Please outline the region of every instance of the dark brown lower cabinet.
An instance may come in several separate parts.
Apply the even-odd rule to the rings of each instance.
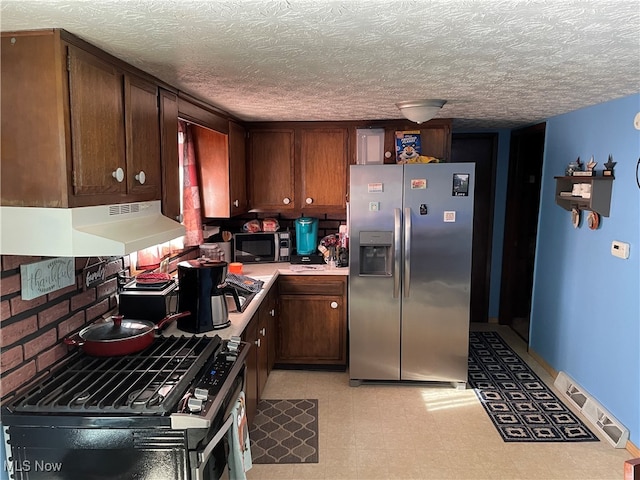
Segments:
[[[245,395],[248,421],[251,425],[257,410],[257,405],[265,387],[272,364],[269,353],[274,343],[272,334],[276,309],[276,303],[277,297],[276,288],[272,287],[246,327],[242,335],[242,340],[249,343],[251,347],[246,363],[246,376]]]
[[[274,367],[276,355],[276,342],[277,336],[276,332],[277,324],[276,320],[278,312],[278,300],[277,285],[273,285],[270,289],[261,307],[261,314],[264,318],[263,322],[266,328],[264,336],[268,338],[266,350],[267,356],[267,376]]]
[[[279,309],[277,317],[277,325],[276,365],[321,365],[347,368],[347,276],[299,275],[281,276],[278,281],[279,299]]]
[[[257,338],[258,324],[258,312],[256,312],[244,330],[242,336],[242,340],[250,344],[250,350],[246,359],[245,396],[248,423],[251,425],[256,414],[258,399],[258,355],[256,342]]]

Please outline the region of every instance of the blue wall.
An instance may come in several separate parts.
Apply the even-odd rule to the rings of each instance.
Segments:
[[[557,371],[564,371],[585,389],[630,430],[630,439],[636,446],[640,445],[640,190],[636,183],[636,164],[640,156],[640,132],[633,127],[634,116],[640,111],[640,95],[635,95],[550,118],[547,123],[530,333],[530,347]],[[602,218],[598,230],[589,230],[583,211],[582,225],[577,229],[572,226],[570,213],[555,204],[555,176],[563,175],[566,165],[578,157],[585,163],[593,156],[600,171],[610,154],[616,162],[610,216]],[[614,257],[609,253],[613,239],[630,243],[630,257],[626,260]]]

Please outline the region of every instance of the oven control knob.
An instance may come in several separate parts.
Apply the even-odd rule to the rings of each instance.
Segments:
[[[202,410],[203,402],[202,400],[192,397],[190,397],[187,404],[189,411],[190,411],[194,413],[199,412]]]
[[[209,393],[207,389],[203,388],[195,388],[194,395],[197,399],[205,401],[208,399],[208,395]]]

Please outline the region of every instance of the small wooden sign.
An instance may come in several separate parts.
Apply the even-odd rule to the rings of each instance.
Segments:
[[[106,274],[106,261],[100,261],[92,265],[88,266],[83,269],[83,284],[85,290],[92,287],[104,282]]]
[[[75,284],[75,260],[71,256],[70,258],[64,257],[45,260],[35,263],[20,266],[21,278],[21,298],[24,300],[30,300]]]

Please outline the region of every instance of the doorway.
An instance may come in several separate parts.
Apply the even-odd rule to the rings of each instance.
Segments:
[[[497,150],[498,134],[494,133],[470,134],[452,134],[451,156],[451,162],[475,163],[475,183],[472,262],[471,285],[470,322],[487,322],[489,304],[494,202],[495,194],[495,173],[497,161]]]
[[[528,345],[534,267],[543,157],[546,123],[512,131],[511,136],[505,219],[499,318],[499,323],[510,326]]]

